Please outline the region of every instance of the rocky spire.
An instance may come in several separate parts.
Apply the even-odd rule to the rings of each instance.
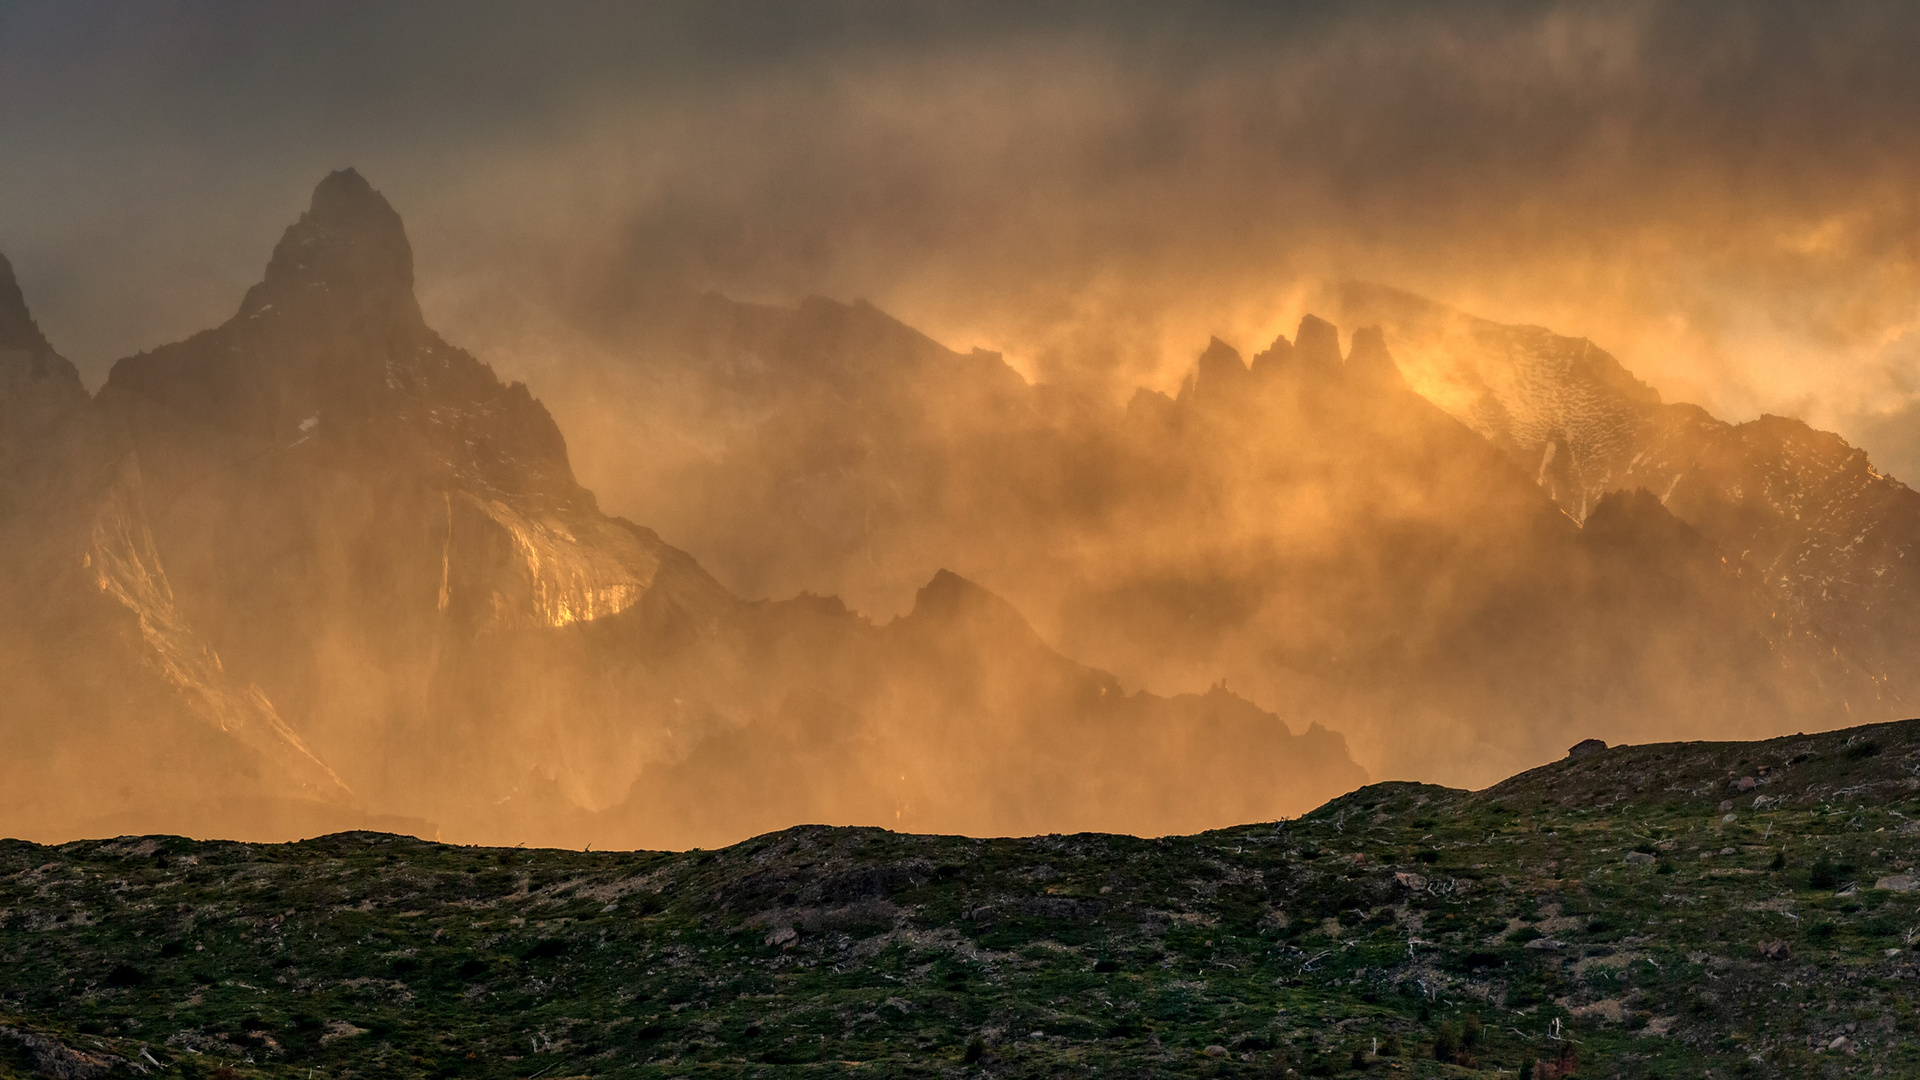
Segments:
[[[1385,343],[1382,329],[1378,326],[1370,326],[1354,331],[1350,352],[1346,361],[1346,371],[1351,380],[1362,385],[1404,387],[1405,381]]]
[[[0,349],[18,350],[37,355],[52,353],[52,348],[29,313],[12,267],[4,255],[0,255]]]
[[[1205,400],[1222,400],[1235,395],[1248,376],[1248,368],[1237,350],[1216,337],[1212,337],[1208,346],[1198,358],[1192,386],[1195,396]]]
[[[1338,343],[1338,332],[1334,325],[1312,314],[1302,317],[1294,341],[1293,354],[1299,368],[1304,371],[1322,375],[1339,375],[1344,367]]]
[[[1277,375],[1290,367],[1293,356],[1293,344],[1282,334],[1266,350],[1256,354],[1252,360],[1251,373],[1258,380],[1264,380]]]
[[[239,312],[243,319],[272,308],[322,309],[360,319],[423,321],[413,293],[413,260],[401,218],[384,197],[350,167],[330,174],[315,188],[309,209],[284,233],[272,255],[262,281],[249,290]]]

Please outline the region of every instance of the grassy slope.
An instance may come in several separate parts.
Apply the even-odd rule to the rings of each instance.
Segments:
[[[1072,1075],[1213,1076],[1509,1074],[1536,1057],[1540,1077],[1920,1075],[1914,1005],[1920,896],[1872,887],[1920,854],[1920,720],[1770,742],[1629,747],[1555,764],[1477,794],[1403,783],[1365,787],[1299,820],[1161,840],[1095,835],[979,840],[803,826],[709,853],[612,853],[464,848],[364,832],[272,847],[155,837],[0,848],[0,1076],[74,1075],[152,1056],[172,1076],[253,1076]],[[1483,1034],[1448,1064],[1434,1048],[1472,1018]]]

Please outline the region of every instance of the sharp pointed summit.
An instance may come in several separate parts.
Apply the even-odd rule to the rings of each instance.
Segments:
[[[1238,351],[1214,336],[1197,360],[1192,383],[1195,394],[1207,400],[1231,400],[1243,391],[1249,371]]]
[[[413,291],[413,258],[401,218],[385,198],[352,168],[329,173],[314,189],[309,209],[286,231],[275,248],[262,281],[249,291],[239,313],[244,319],[275,307],[329,306],[354,315],[419,324],[422,319]]]
[[[1360,383],[1368,385],[1404,387],[1406,382],[1386,345],[1383,332],[1379,326],[1368,326],[1355,331],[1346,363],[1346,370],[1349,376]]]
[[[1308,370],[1324,374],[1339,374],[1344,368],[1339,348],[1338,331],[1334,325],[1312,314],[1302,317],[1294,341],[1293,354],[1297,363]]]

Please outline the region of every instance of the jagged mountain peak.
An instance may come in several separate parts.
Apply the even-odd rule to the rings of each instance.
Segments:
[[[314,304],[347,308],[360,317],[376,316],[419,323],[422,318],[413,291],[413,258],[402,220],[389,201],[355,170],[350,168],[332,172],[316,186],[308,210],[283,234],[271,257],[262,281],[249,290],[240,313],[245,318],[275,307],[303,307]]]
[[[1343,364],[1335,325],[1313,314],[1303,316],[1296,333],[1293,345],[1293,356],[1302,366],[1312,370],[1334,372],[1342,370]]]
[[[1376,325],[1362,328],[1354,332],[1351,346],[1346,362],[1346,370],[1351,377],[1363,383],[1404,387],[1405,381],[1386,344],[1383,330]]]
[[[223,452],[251,462],[264,454],[374,461],[388,474],[409,473],[434,485],[590,507],[592,498],[574,482],[563,439],[546,409],[520,384],[503,384],[488,365],[446,342],[425,323],[414,295],[412,254],[399,213],[362,175],[348,168],[329,174],[315,187],[309,208],[281,235],[260,282],[249,290],[237,316],[217,329],[116,362],[100,395],[100,402],[135,428],[147,470],[171,468],[159,442],[201,439],[184,429],[162,437],[161,430],[178,425],[219,430],[232,440]],[[190,473],[209,467],[188,457],[171,462]]]
[[[53,350],[28,310],[10,262],[4,255],[0,253],[0,349],[14,349],[37,355],[50,354]]]
[[[967,578],[943,568],[917,592],[913,609],[903,620],[910,626],[954,630],[970,627],[986,631],[989,639],[1004,643],[1037,642],[1038,637],[1025,617],[1008,601]]]
[[[1249,374],[1249,369],[1238,351],[1217,337],[1211,337],[1208,345],[1198,358],[1191,379],[1182,396],[1186,398],[1188,391],[1210,399],[1234,395]]]

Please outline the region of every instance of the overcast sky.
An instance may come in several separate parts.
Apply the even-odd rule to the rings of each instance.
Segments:
[[[324,172],[351,163],[390,197],[410,225],[427,312],[453,340],[481,349],[526,324],[566,325],[661,280],[779,301],[811,292],[870,299],[953,346],[999,347],[1037,376],[1169,384],[1212,332],[1251,348],[1289,324],[1313,281],[1348,276],[1387,281],[1489,316],[1593,337],[1673,399],[1697,400],[1732,419],[1785,411],[1891,447],[1900,438],[1873,418],[1908,406],[1920,389],[1920,4],[968,4],[16,3],[0,0],[0,239],[47,334],[96,384],[114,359],[223,321]]]

